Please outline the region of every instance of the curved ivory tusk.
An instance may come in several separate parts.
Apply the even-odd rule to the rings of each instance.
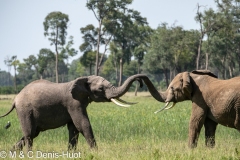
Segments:
[[[124,104],[119,103],[119,102],[112,98],[111,97],[111,101],[117,105],[123,107],[130,107],[130,105]]]
[[[127,102],[119,98],[116,98],[117,100],[123,103],[131,105],[132,104],[137,104],[139,102]]]
[[[164,109],[166,110],[170,109],[175,106],[176,103],[173,103],[172,105]]]
[[[168,106],[170,102],[167,102],[164,107],[159,110],[158,110],[154,112],[155,114],[162,111],[163,110]]]

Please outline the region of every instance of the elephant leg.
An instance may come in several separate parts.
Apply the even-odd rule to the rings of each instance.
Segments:
[[[25,112],[18,112],[18,115],[22,115],[20,116],[19,117],[20,121],[23,133],[24,133],[24,137],[22,139],[24,140],[26,147],[27,145],[27,150],[32,150],[33,141],[33,137],[34,139],[39,133],[39,131],[37,131],[37,128],[35,124],[33,115],[32,111],[26,112],[28,111],[23,111]]]
[[[208,147],[214,147],[215,145],[215,134],[218,123],[214,122],[214,121],[207,117],[206,118],[204,123],[205,131],[205,145]]]
[[[236,118],[234,124],[235,128],[239,131],[240,131],[240,107],[236,106]]]
[[[13,150],[22,150],[25,145],[25,141],[23,136],[13,147]],[[36,131],[34,138],[37,137],[40,132],[41,131]]]
[[[90,147],[92,148],[96,147],[96,143],[93,133],[91,125],[86,111],[86,107],[85,109],[80,109],[82,108],[75,110],[73,110],[69,111],[69,112],[74,124],[78,131],[82,133]]]
[[[197,144],[200,132],[205,120],[206,116],[206,114],[204,110],[200,107],[194,103],[193,103],[191,116],[190,120],[189,129],[189,138],[188,145],[190,148],[194,148],[197,147]]]
[[[24,137],[23,137],[13,146],[13,150],[22,150],[25,145]]]
[[[76,150],[76,148],[78,141],[79,132],[75,126],[72,122],[68,123],[67,125],[69,133],[69,139],[68,150]]]

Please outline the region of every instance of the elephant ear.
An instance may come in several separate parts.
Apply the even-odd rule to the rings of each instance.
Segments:
[[[219,78],[217,76],[210,71],[208,70],[196,70],[192,71],[192,73],[200,75],[208,75],[215,78]]]
[[[88,83],[88,77],[80,77],[73,81],[73,83],[69,90],[70,90],[71,93],[74,99],[79,99],[80,96],[88,95],[89,93],[89,87],[87,81]]]
[[[192,87],[190,77],[190,73],[188,72],[184,72],[182,76],[183,90],[183,94],[187,96],[187,98],[191,99]]]

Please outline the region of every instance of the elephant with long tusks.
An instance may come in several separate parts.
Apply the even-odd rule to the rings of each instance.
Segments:
[[[96,147],[96,143],[86,109],[89,103],[93,101],[96,102],[112,102],[123,107],[128,107],[135,103],[127,103],[119,98],[126,93],[134,81],[139,81],[142,88],[142,83],[141,78],[146,76],[141,74],[137,74],[129,77],[122,86],[118,87],[113,86],[111,83],[102,77],[96,76],[81,77],[66,83],[53,83],[46,80],[38,80],[31,83],[24,87],[18,95],[16,96],[11,109],[4,115],[0,117],[0,118],[8,115],[15,107],[21,125],[24,136],[14,145],[14,149],[21,151],[26,144],[29,151],[32,149],[33,139],[38,136],[41,131],[43,131],[60,127],[66,124],[69,132],[69,142],[68,149],[76,149],[79,133],[79,132],[84,136],[90,147]]]

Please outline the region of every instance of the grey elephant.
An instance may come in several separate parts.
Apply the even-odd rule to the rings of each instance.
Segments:
[[[189,139],[188,144],[191,149],[197,147],[197,143],[201,128],[204,124],[205,130],[205,142],[206,146],[211,147],[215,147],[215,134],[217,125],[220,124],[229,127],[234,128],[240,131],[240,77],[236,77],[231,79],[226,80],[222,80],[218,79],[214,74],[207,70],[195,70],[197,71],[179,73],[172,81],[169,86],[165,92],[158,92],[148,78],[143,79],[145,83],[148,87],[149,91],[153,97],[157,100],[161,102],[165,102],[166,104],[163,108],[155,112],[156,113],[168,109],[172,108],[177,102],[188,100],[192,100],[192,109],[190,121],[189,126]],[[170,107],[169,105],[170,101],[174,103]]]
[[[24,136],[14,146],[14,150],[22,150],[25,144],[30,151],[32,149],[33,139],[38,136],[41,131],[57,128],[67,124],[69,135],[69,142],[68,149],[76,149],[79,133],[80,132],[85,138],[91,148],[96,147],[96,143],[86,109],[89,103],[93,101],[96,102],[112,102],[125,107],[131,106],[119,98],[127,92],[133,82],[137,80],[140,82],[140,87],[142,84],[141,77],[145,77],[145,75],[138,74],[130,77],[126,80],[122,86],[118,87],[113,86],[111,83],[102,77],[96,76],[81,77],[66,83],[53,83],[46,80],[37,80],[29,84],[22,89],[20,93],[16,96],[11,109],[4,115],[0,117],[0,118],[8,115],[15,107],[21,125]]]

